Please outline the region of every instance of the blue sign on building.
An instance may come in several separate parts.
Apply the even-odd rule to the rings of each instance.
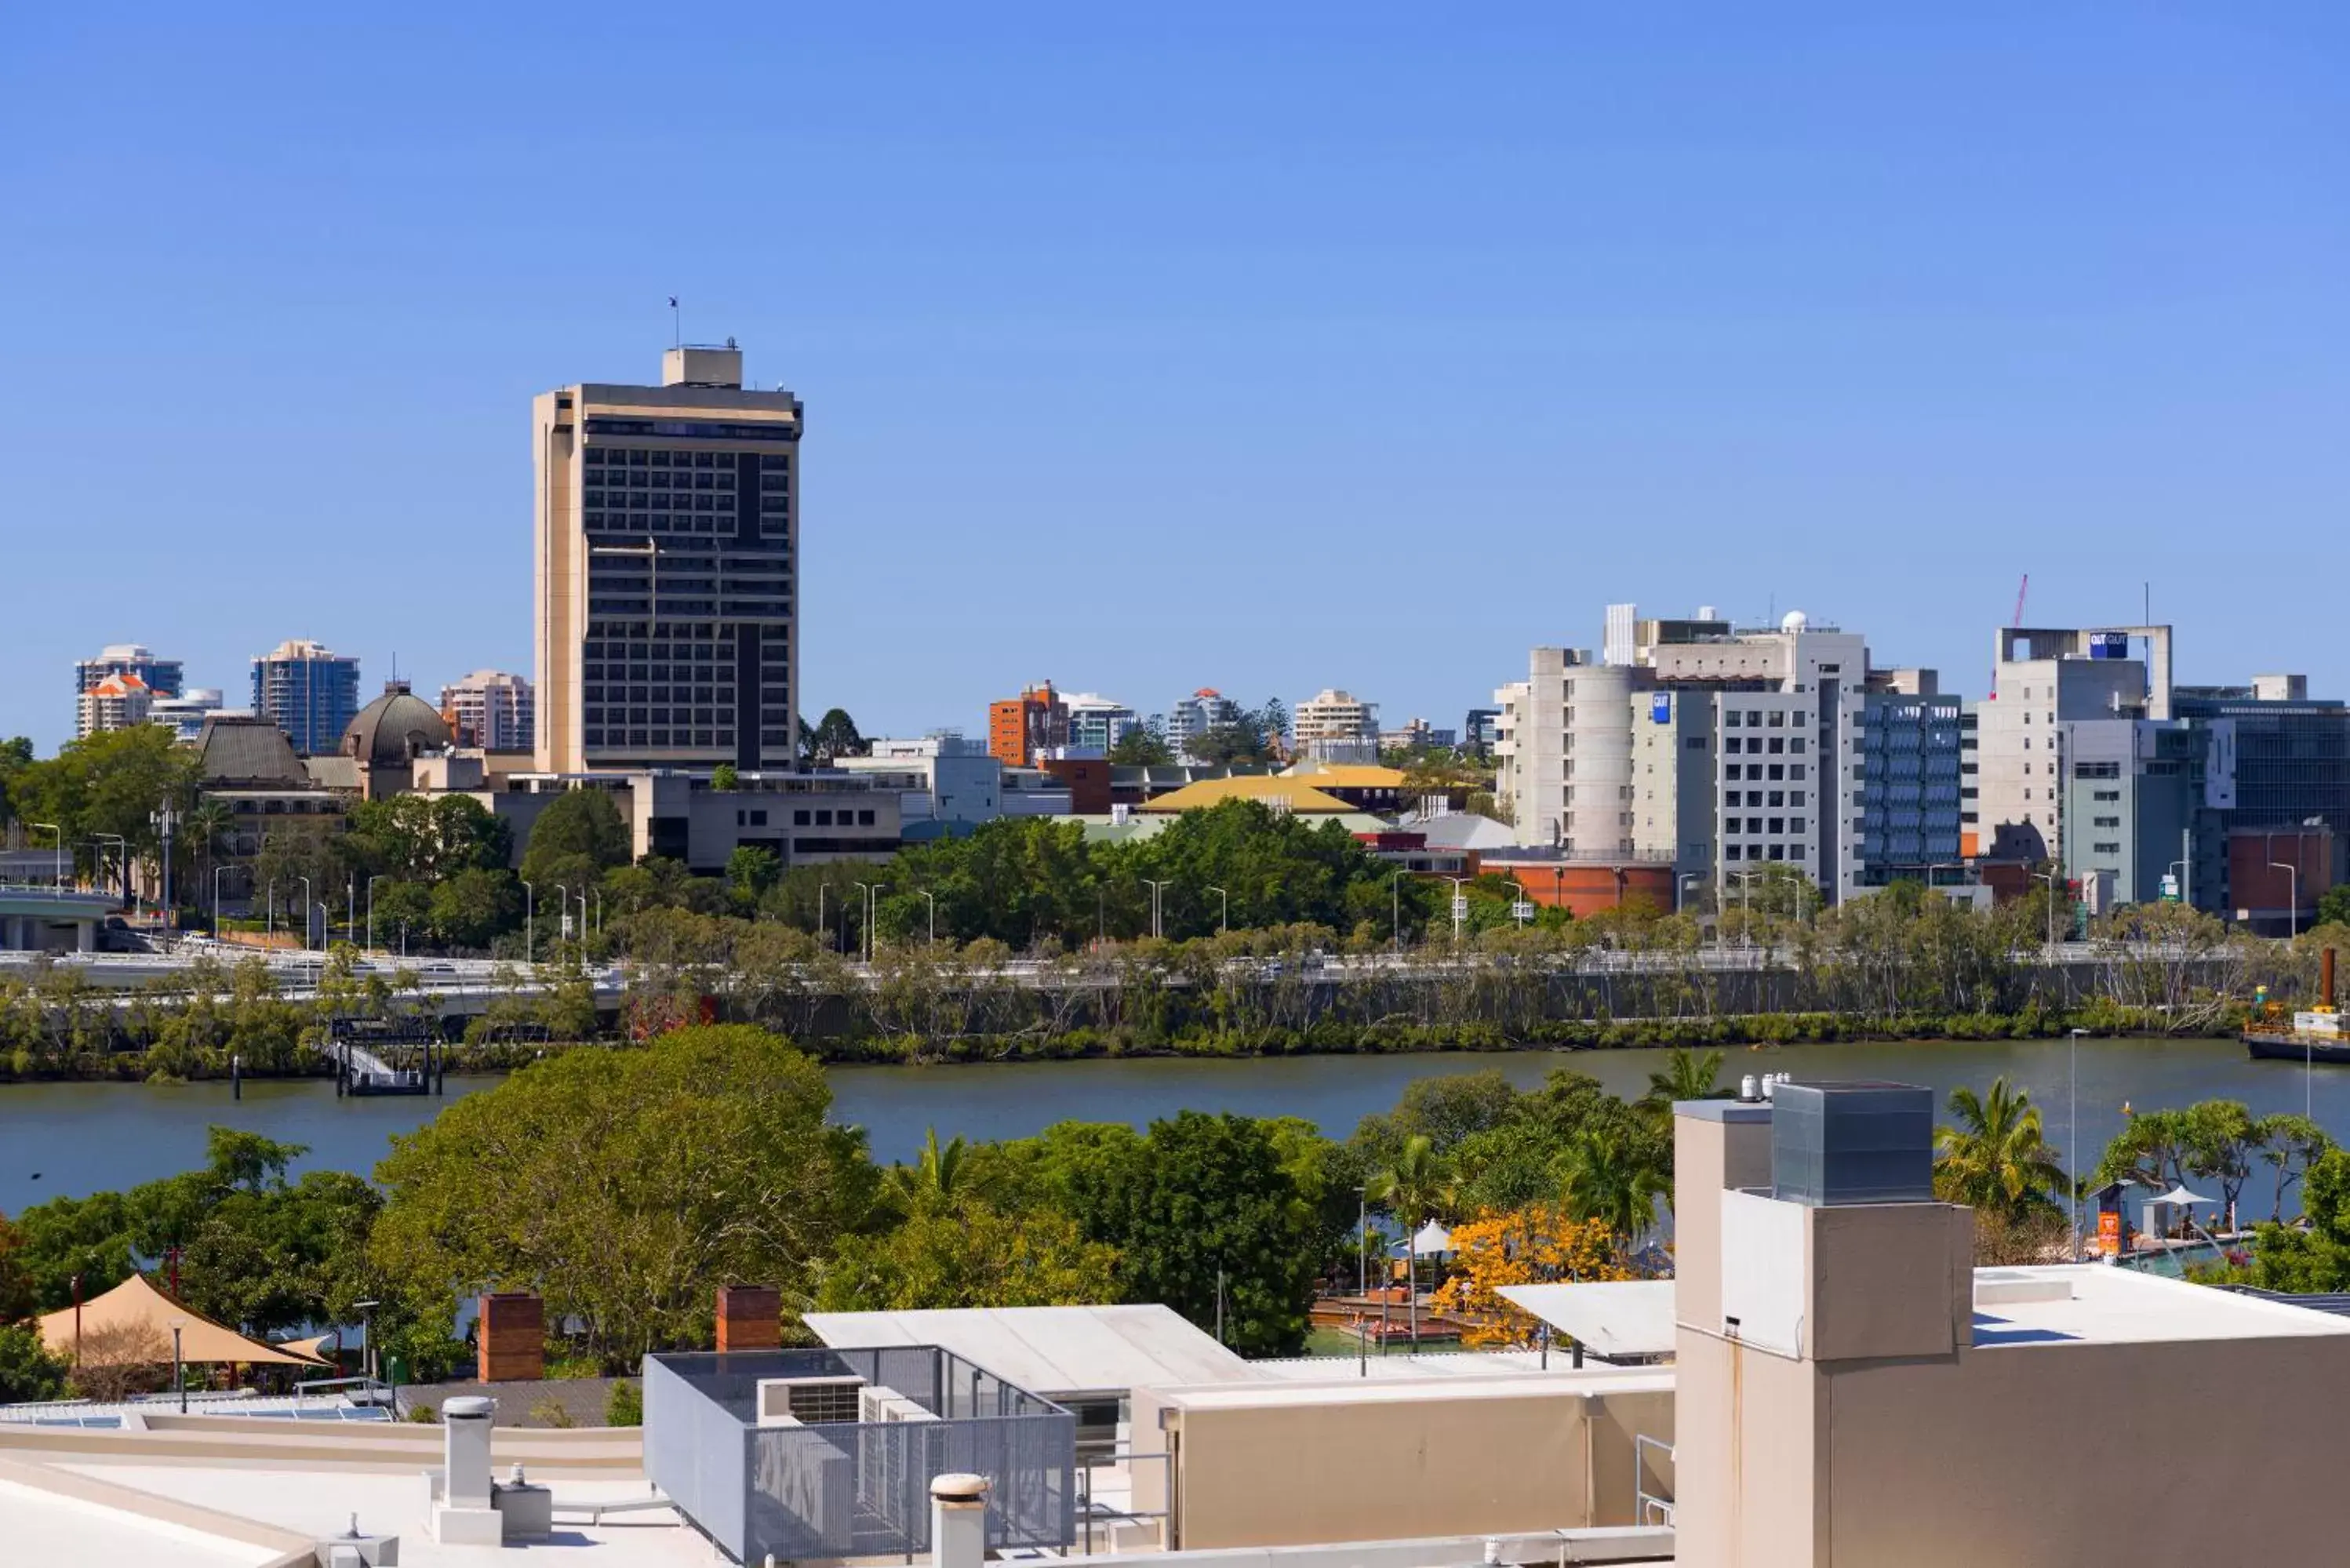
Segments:
[[[2127,633],[2115,632],[2092,633],[2089,639],[2089,654],[2092,659],[2126,659],[2129,656],[2129,639]]]
[[[1652,722],[1659,724],[1666,724],[1671,722],[1671,698],[1669,693],[1659,692],[1653,695],[1651,711]]]

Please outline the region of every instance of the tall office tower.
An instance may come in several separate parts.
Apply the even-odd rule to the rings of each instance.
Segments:
[[[805,410],[791,392],[745,390],[739,348],[680,347],[665,351],[661,386],[579,384],[542,394],[535,400],[536,764],[541,772],[573,773],[629,767],[792,769],[797,747],[797,455]]]
[[[107,645],[97,658],[78,661],[75,667],[75,688],[78,711],[78,736],[93,732],[88,718],[91,705],[79,700],[109,677],[135,677],[151,699],[176,698],[183,687],[182,660],[157,659],[145,645],[133,644]]]
[[[343,732],[359,711],[359,661],[355,658],[337,655],[318,643],[304,639],[288,639],[269,653],[252,659],[252,709],[256,715],[277,724],[302,754],[331,754],[338,749]]]
[[[2073,726],[2077,722],[2117,719],[2168,720],[2172,715],[2172,628],[2165,625],[2089,628],[2002,628],[1996,629],[1991,697],[1978,706],[1978,852],[1996,858],[2069,863],[2063,821],[2064,756]]]
[[[479,670],[443,688],[439,707],[460,744],[494,752],[535,752],[535,697],[529,679],[510,672]]]

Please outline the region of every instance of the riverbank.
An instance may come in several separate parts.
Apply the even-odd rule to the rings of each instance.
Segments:
[[[821,1037],[803,1044],[827,1065],[951,1064],[1134,1059],[1245,1060],[1300,1056],[1366,1056],[1747,1047],[1831,1044],[2062,1039],[2076,1027],[2097,1036],[2145,1035],[2175,1038],[2232,1039],[2241,1019],[2190,1031],[2172,1031],[2168,1014],[2097,1001],[2083,1008],[2054,1012],[2033,1004],[2012,1013],[1916,1013],[1885,1016],[1819,1012],[1639,1018],[1535,1020],[1522,1024],[1319,1022],[1302,1028],[1157,1031],[1084,1027],[1001,1035]],[[178,1083],[227,1079],[233,1050],[224,1044],[194,1049],[174,1044],[36,1055],[21,1050],[0,1058],[0,1083],[80,1081]],[[450,1074],[509,1072],[553,1052],[624,1044],[611,1039],[551,1043],[452,1043],[444,1047]],[[317,1053],[301,1052],[274,1066],[244,1062],[244,1080],[327,1078],[331,1069]]]

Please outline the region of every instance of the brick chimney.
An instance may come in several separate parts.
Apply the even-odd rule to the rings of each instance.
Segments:
[[[527,1293],[484,1293],[479,1299],[477,1376],[482,1382],[536,1381],[545,1376],[544,1305],[540,1296]]]
[[[716,1347],[719,1352],[775,1350],[780,1347],[780,1293],[776,1288],[737,1284],[720,1287],[717,1293],[716,1319]]]

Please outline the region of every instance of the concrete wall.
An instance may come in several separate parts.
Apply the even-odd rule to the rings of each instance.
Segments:
[[[1911,1568],[2072,1568],[2078,1564],[2324,1563],[2343,1559],[2340,1509],[2324,1504],[2340,1488],[2339,1412],[2350,1388],[2350,1341],[2334,1336],[1986,1348],[1936,1361],[1824,1367],[1817,1421],[1826,1438],[1820,1504],[1828,1527],[1822,1552],[1804,1559],[1745,1558],[1746,1563],[1900,1563]],[[2178,1464],[2178,1484],[2162,1480],[2168,1462]],[[1694,1555],[1684,1533],[1683,1561],[1715,1562]]]
[[[1634,1522],[1634,1436],[1671,1439],[1675,1410],[1668,1379],[1641,1376],[1623,1390],[1589,1392],[1565,1380],[1527,1379],[1507,1392],[1405,1397],[1349,1397],[1342,1391],[1326,1401],[1193,1406],[1167,1412],[1174,1454],[1175,1544],[1185,1551],[1550,1530]],[[1138,1389],[1133,1407],[1137,1434],[1158,1432],[1162,1397]],[[1137,1467],[1135,1497],[1138,1509],[1164,1507],[1164,1488],[1146,1463]]]

